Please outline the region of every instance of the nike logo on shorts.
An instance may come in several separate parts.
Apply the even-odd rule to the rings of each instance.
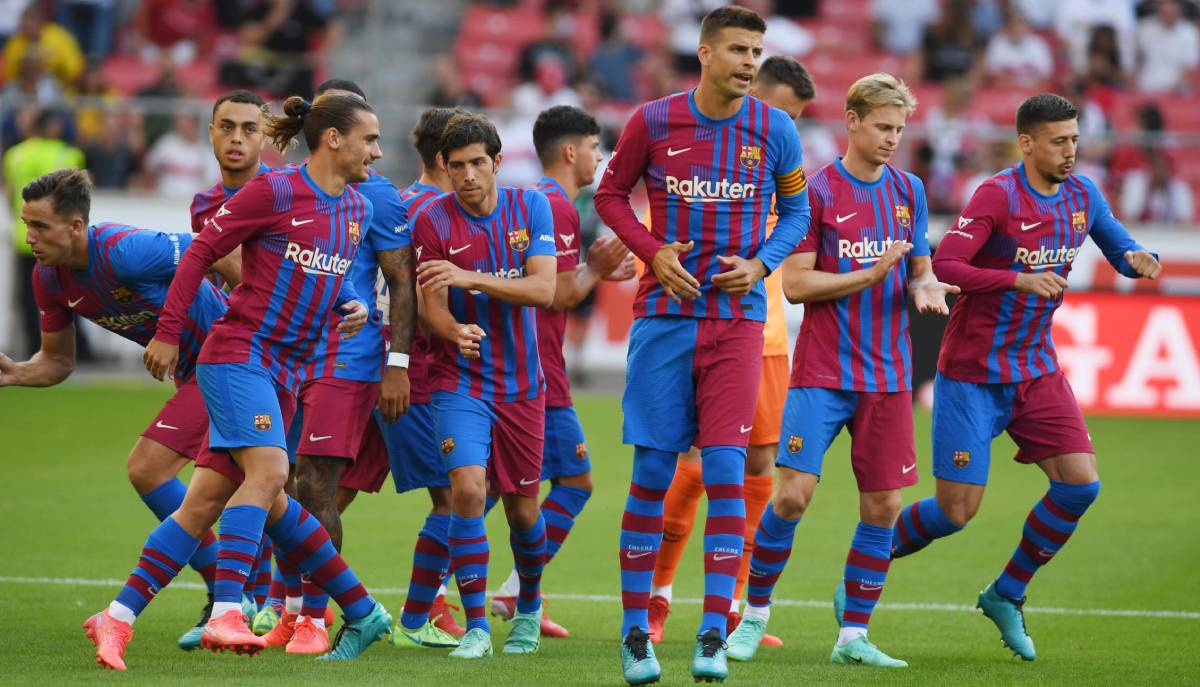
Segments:
[[[903,474],[907,474],[916,468],[916,464],[915,463],[908,466],[902,468],[902,470]]]
[[[532,480],[521,479],[518,483],[522,486],[526,486],[538,483],[541,480],[537,479],[530,479]]]
[[[310,442],[317,442],[322,441],[328,439],[332,437],[332,435],[317,436],[311,433],[310,432],[309,439]]]

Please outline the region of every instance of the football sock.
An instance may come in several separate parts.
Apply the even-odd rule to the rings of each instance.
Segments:
[[[754,548],[748,578],[748,593],[746,614],[750,616],[752,608],[769,606],[774,588],[790,556],[796,527],[801,519],[787,520],[776,514],[772,506],[768,505],[764,511],[755,534]]]
[[[519,590],[516,601],[516,611],[523,614],[533,613],[541,608],[540,583],[547,553],[546,522],[539,510],[539,516],[532,527],[524,531],[510,530],[510,543],[514,559],[514,566],[519,578]]]
[[[589,490],[554,483],[541,504],[541,510],[545,523],[547,541],[546,546],[546,564],[556,555],[591,495]]]
[[[903,509],[896,523],[892,540],[893,547],[891,557],[897,558],[912,554],[922,549],[935,539],[947,536],[963,529],[948,518],[934,496],[913,503]]]
[[[214,594],[214,603],[236,603],[240,606],[246,581],[257,562],[258,552],[268,511],[253,505],[226,506],[219,521],[218,538],[219,544]],[[217,608],[214,604],[214,615],[218,615]]]
[[[277,562],[273,570],[267,598],[266,605],[279,607],[283,602],[286,596],[286,586]]]
[[[746,476],[744,487],[746,510],[746,519],[743,556],[738,571],[733,597],[733,610],[736,611],[739,602],[742,598],[748,576],[750,563],[753,553],[753,545],[757,528],[763,513],[770,501],[774,484],[773,474],[765,476]]]
[[[181,506],[186,494],[186,486],[177,478],[172,478],[145,494],[140,495],[143,501],[161,523]],[[189,563],[201,576],[209,593],[213,590],[216,569],[217,547],[216,537],[207,529]]]
[[[745,537],[745,505],[743,488],[746,448],[735,446],[710,446],[702,448],[703,479],[708,501],[708,507],[704,535],[704,601],[702,618],[698,635],[716,627],[722,639],[726,637],[727,620],[742,555]]]
[[[265,606],[271,585],[273,548],[270,538],[264,535],[261,544],[255,575],[255,585],[253,594],[257,605],[261,608]]]
[[[996,581],[995,589],[998,594],[1013,600],[1024,599],[1026,587],[1037,570],[1048,563],[1067,541],[1075,530],[1081,517],[1097,497],[1100,489],[1100,481],[1084,484],[1073,484],[1051,481],[1048,492],[1034,507],[1026,519],[1020,542],[1008,563]]]
[[[631,482],[621,523],[619,557],[623,613],[621,637],[625,637],[634,626],[648,630],[649,590],[663,531],[663,501],[676,470],[676,453],[638,446],[635,447]]]
[[[121,608],[110,607],[110,613],[122,621],[131,622],[129,614],[135,617],[141,613],[157,592],[169,584],[193,555],[200,542],[189,534],[171,518],[167,517],[149,535],[143,548],[137,564],[113,603],[118,604]]]
[[[448,529],[448,549],[467,623],[467,630],[478,628],[490,633],[490,626],[485,614],[487,575],[487,568],[490,551],[483,517],[463,517],[452,513]]]
[[[449,566],[448,534],[451,515],[429,514],[418,535],[413,554],[412,574],[401,618],[401,626],[413,630],[419,629],[428,621],[430,609],[438,594],[439,587],[448,574]]]
[[[653,584],[658,587],[664,587],[672,584],[685,548],[695,523],[699,500],[704,494],[701,464],[679,460],[674,477],[664,499],[664,513],[662,542],[653,574]]]
[[[842,628],[862,628],[864,634],[883,588],[889,566],[893,532],[891,527],[881,527],[859,522],[856,528],[846,562],[843,579],[846,597]],[[849,642],[856,638],[857,633],[846,633],[845,637]]]

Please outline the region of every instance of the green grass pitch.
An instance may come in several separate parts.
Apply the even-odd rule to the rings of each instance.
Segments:
[[[991,485],[980,514],[967,530],[893,566],[870,636],[879,646],[912,664],[907,671],[888,673],[829,664],[829,653],[837,631],[827,602],[841,571],[856,516],[856,500],[844,436],[826,457],[826,477],[797,535],[792,559],[780,585],[770,629],[787,643],[783,649],[763,649],[752,664],[732,664],[730,683],[740,685],[1175,685],[1200,683],[1195,647],[1200,639],[1200,553],[1196,422],[1094,417],[1090,422],[1104,483],[1100,497],[1063,553],[1036,577],[1030,589],[1028,624],[1040,655],[1034,664],[1021,663],[1001,647],[997,630],[972,607],[977,593],[999,572],[1017,541],[1024,516],[1046,488],[1041,471],[1010,462],[1013,448],[1007,437],[996,441]],[[5,481],[0,517],[5,552],[0,565],[0,684],[269,685],[621,685],[617,637],[619,627],[617,535],[629,474],[630,452],[619,444],[620,404],[612,397],[582,395],[577,399],[594,461],[596,493],[544,579],[551,615],[571,630],[571,639],[544,641],[539,655],[464,663],[447,659],[441,651],[401,651],[379,643],[355,663],[327,665],[275,651],[253,658],[178,651],[174,639],[195,620],[203,595],[194,588],[168,588],[138,622],[126,659],[131,669],[121,674],[99,670],[79,623],[113,598],[154,521],[127,483],[123,469],[126,453],[169,391],[141,386],[76,384],[48,390],[0,389],[0,423]],[[415,535],[428,507],[424,493],[396,496],[388,483],[383,494],[360,497],[345,518],[346,558],[394,615],[401,609]],[[666,684],[691,684],[688,665],[700,612],[701,568],[697,535],[693,537],[676,583],[676,601],[659,654]],[[906,491],[906,502],[932,493],[927,414],[917,415],[920,485]],[[492,589],[512,565],[502,516],[492,514]],[[508,631],[503,622],[493,623],[497,649]],[[180,580],[198,582],[189,570]]]

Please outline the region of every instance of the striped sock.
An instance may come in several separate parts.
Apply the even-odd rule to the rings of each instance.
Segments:
[[[755,534],[748,581],[747,606],[766,607],[770,605],[774,588],[790,556],[795,530],[801,519],[787,520],[776,514],[773,507],[769,503],[762,516]]]
[[[497,504],[499,502],[497,497],[492,494],[487,494],[485,498],[485,504],[484,513],[483,517],[486,518],[491,511]]]
[[[542,502],[540,509],[545,522],[547,540],[546,547],[546,563],[550,562],[557,553],[571,530],[577,518],[592,494],[589,490],[558,484],[554,484]]]
[[[658,551],[661,545],[663,529],[664,498],[674,476],[676,453],[635,446],[632,479],[621,524],[619,558],[621,581],[623,616],[621,636],[625,637],[634,626],[648,630],[648,608],[652,578]]]
[[[745,530],[744,474],[746,451],[745,447],[729,446],[709,446],[702,449],[702,471],[708,503],[703,544],[704,556],[704,599],[702,619],[698,635],[715,628],[723,640],[726,636],[727,622],[743,550]]]
[[[150,534],[143,548],[138,562],[115,601],[130,610],[135,616],[141,613],[156,594],[176,577],[198,547],[200,541],[188,534],[173,518],[167,517]]]
[[[894,527],[891,558],[899,558],[917,552],[929,544],[935,539],[947,536],[963,529],[948,518],[933,496],[913,503],[903,509]]]
[[[276,607],[281,607],[286,596],[286,585],[277,562],[272,574],[266,605]]]
[[[402,626],[411,630],[420,629],[428,621],[430,609],[437,596],[439,588],[449,571],[448,533],[451,515],[430,514],[426,519],[423,527],[419,533],[414,550],[412,573],[401,619]]]
[[[519,578],[519,590],[516,601],[516,611],[523,614],[533,613],[541,609],[540,582],[546,559],[547,543],[547,529],[545,520],[539,511],[539,516],[533,526],[526,531],[510,530],[510,543],[514,558],[514,566]]]
[[[273,547],[270,538],[264,534],[261,544],[255,574],[255,585],[253,593],[256,603],[260,608],[265,607],[271,586]]]
[[[166,519],[180,507],[186,494],[186,486],[177,478],[172,478],[140,497],[160,522]],[[215,577],[217,552],[216,537],[207,529],[189,563],[202,577],[209,593],[212,593]]]
[[[214,603],[241,603],[245,582],[255,567],[267,513],[264,509],[251,505],[226,506],[219,522],[219,537],[217,568],[214,589]]]
[[[467,630],[479,628],[490,633],[490,626],[485,614],[487,583],[487,568],[490,551],[483,517],[463,517],[453,513],[450,517],[448,532],[448,549],[467,623]]]
[[[312,583],[331,595],[340,607],[345,619],[352,622],[370,614],[377,602],[369,595],[357,576],[334,547],[328,533],[317,518],[302,507],[297,501],[288,496],[288,507],[283,516],[266,530],[276,547],[311,578]],[[320,607],[320,615],[308,616],[316,620],[324,618],[324,607]]]
[[[284,589],[283,598],[296,598],[301,597],[303,593],[301,573],[299,568],[289,557],[285,555],[280,547],[276,546],[277,572],[282,581]]]
[[[891,527],[881,527],[859,522],[856,528],[844,570],[844,583],[846,596],[842,627],[854,627],[866,629],[869,623],[871,614],[880,597],[890,563],[890,559],[893,531]]]
[[[1049,491],[1032,510],[1025,522],[1021,540],[1010,560],[996,581],[995,592],[1009,599],[1019,600],[1024,598],[1026,587],[1037,570],[1048,563],[1067,541],[1075,530],[1081,517],[1098,496],[1100,485],[1099,481],[1087,484],[1073,484],[1051,481]]]

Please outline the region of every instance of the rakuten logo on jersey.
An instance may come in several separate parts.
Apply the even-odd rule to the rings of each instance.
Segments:
[[[305,273],[329,276],[342,276],[346,273],[351,261],[335,254],[325,254],[318,248],[306,248],[295,242],[289,242],[284,253],[284,258],[299,263]]]
[[[94,319],[93,322],[102,327],[111,331],[118,332],[135,328],[152,320],[155,318],[155,313],[145,310],[134,314],[107,316]]]
[[[689,203],[715,203],[754,198],[756,194],[756,185],[730,181],[724,178],[718,181],[704,180],[694,176],[690,179],[681,179],[668,175],[666,179],[666,193],[679,196]]]
[[[1044,247],[1031,250],[1023,247],[1017,248],[1014,260],[1016,264],[1024,265],[1033,270],[1042,270],[1071,264],[1078,253],[1078,248],[1069,248],[1064,246],[1056,249],[1051,249]]]
[[[865,238],[853,242],[847,239],[841,239],[838,243],[838,258],[853,258],[860,264],[870,264],[878,261],[891,245],[898,240],[891,238],[879,241],[873,241]]]
[[[502,269],[494,271],[476,270],[478,273],[487,274],[503,279],[517,279],[522,278],[526,275],[524,266],[518,268]],[[474,295],[479,295],[482,291],[474,290],[468,292]]]

